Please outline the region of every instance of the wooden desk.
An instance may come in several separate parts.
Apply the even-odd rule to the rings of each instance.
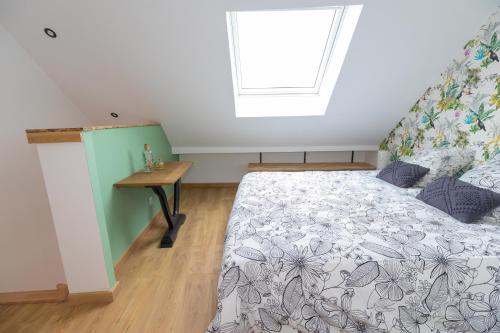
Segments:
[[[160,244],[160,248],[168,248],[172,247],[179,229],[186,219],[186,215],[179,213],[179,205],[181,177],[187,172],[192,165],[191,161],[183,161],[179,162],[166,162],[164,170],[156,170],[150,173],[142,172],[144,171],[137,172],[113,185],[118,188],[133,187],[144,187],[152,189],[159,199],[163,214],[167,222],[169,228],[165,234]],[[174,185],[174,199],[173,212],[170,211],[166,194],[162,186],[167,185]]]
[[[376,168],[368,163],[360,162],[353,163],[249,163],[248,168],[248,172],[290,172],[313,171],[339,171],[362,170],[375,170]]]

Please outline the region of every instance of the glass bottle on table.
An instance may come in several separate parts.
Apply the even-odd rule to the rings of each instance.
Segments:
[[[144,150],[143,154],[145,163],[144,172],[149,173],[153,171],[153,156],[150,145],[148,144],[144,144]]]

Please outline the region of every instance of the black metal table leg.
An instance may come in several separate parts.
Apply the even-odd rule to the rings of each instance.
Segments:
[[[172,215],[169,208],[168,203],[167,197],[164,190],[161,186],[157,186],[151,187],[154,193],[158,196],[162,210],[164,216],[166,220],[168,225],[168,229],[164,235],[161,241],[160,246],[162,248],[168,248],[172,247],[176,237],[178,231],[185,220],[187,216],[178,213],[179,206],[180,184],[180,179],[174,184],[174,214]]]
[[[174,187],[174,205],[173,212],[174,216],[178,214],[179,214],[179,207],[181,184],[181,179],[179,179],[175,182]]]

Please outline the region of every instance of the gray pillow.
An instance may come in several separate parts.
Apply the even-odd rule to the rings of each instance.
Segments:
[[[500,194],[489,190],[478,187],[462,181],[454,177],[444,176],[432,182],[423,189],[417,196],[418,199],[428,204],[445,212],[456,219],[466,223],[470,223],[478,220],[483,216],[500,205]]]
[[[399,187],[406,188],[412,187],[413,185],[429,171],[429,169],[421,166],[400,161],[397,161],[390,164],[380,171],[380,172],[376,177],[394,185]]]
[[[464,148],[450,147],[452,148],[430,149],[425,149],[418,152],[413,157],[408,157],[403,160],[408,163],[419,165],[430,169],[430,171],[415,184],[415,186],[424,187],[431,182],[436,179],[443,176],[455,176],[474,162],[474,150],[471,148]]]

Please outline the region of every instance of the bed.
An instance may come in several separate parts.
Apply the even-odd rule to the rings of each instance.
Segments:
[[[317,332],[421,332],[500,331],[500,275],[500,228],[498,224],[464,224],[415,198],[415,191],[396,187],[376,178],[373,171],[344,172],[250,173],[242,179],[227,228],[218,293],[217,313],[207,332]]]

